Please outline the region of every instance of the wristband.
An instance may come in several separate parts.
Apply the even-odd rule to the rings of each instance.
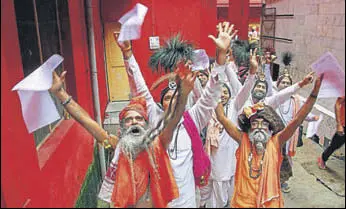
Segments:
[[[124,52],[126,52],[131,50],[132,48],[130,45],[128,48],[124,49],[121,50]]]
[[[69,96],[65,101],[61,103],[64,107],[69,103],[70,103],[70,102],[72,98],[72,96]]]
[[[311,97],[315,99],[317,99],[318,96],[316,95],[310,94],[310,98]]]

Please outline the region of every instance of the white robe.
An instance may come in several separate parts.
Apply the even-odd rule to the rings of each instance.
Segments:
[[[209,183],[206,187],[201,188],[201,205],[207,204],[208,207],[217,208],[224,207],[232,197],[234,186],[234,178],[236,167],[236,158],[235,153],[238,147],[238,143],[230,137],[228,133],[224,129],[220,135],[220,139],[217,150],[214,155],[211,156],[211,163],[212,167],[211,176]],[[248,98],[256,80],[254,75],[250,75],[242,87],[241,83],[238,80],[232,65],[228,65],[226,72],[225,70],[226,78],[226,82],[230,87],[233,97],[224,108],[227,116],[233,123],[237,124],[238,113]]]
[[[176,135],[179,134],[177,138],[177,159],[170,159],[175,179],[179,189],[179,197],[167,205],[170,207],[191,207],[195,208],[197,206],[196,202],[195,181],[194,182],[193,168],[191,140],[183,124],[179,130],[175,129],[172,140],[169,146],[168,150],[174,147]],[[203,92],[201,97],[192,108],[188,110],[192,118],[196,125],[199,132],[207,125],[212,116],[212,112],[216,107],[221,94],[221,84],[218,78],[218,74],[225,70],[225,66],[216,66],[207,84],[206,88]],[[163,116],[163,111],[155,102],[145,82],[139,67],[133,55],[125,63],[132,93],[133,96],[143,95],[146,99],[150,126],[155,127]],[[182,118],[177,127],[179,127],[183,120]]]

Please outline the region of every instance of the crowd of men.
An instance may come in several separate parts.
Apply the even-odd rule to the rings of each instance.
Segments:
[[[210,68],[192,72],[191,65],[193,61],[193,45],[176,37],[167,41],[166,45],[152,55],[149,62],[153,70],[161,70],[168,73],[155,85],[163,87],[160,101],[155,101],[148,87],[133,53],[130,41],[118,43],[123,55],[132,95],[129,105],[122,110],[119,116],[121,130],[117,136],[109,134],[92,119],[68,94],[63,87],[66,71],[59,76],[54,72],[51,92],[59,98],[68,112],[105,147],[116,150],[102,185],[99,198],[108,203],[110,207],[278,207],[284,207],[282,192],[289,192],[287,181],[292,175],[292,157],[294,156],[299,138],[299,127],[304,120],[315,121],[319,118],[310,114],[317,99],[323,75],[317,77],[310,95],[303,104],[295,95],[299,90],[313,83],[314,76],[311,72],[301,81],[294,83],[289,71],[285,70],[279,77],[275,84],[272,80],[270,71],[273,60],[270,53],[261,54],[258,48],[252,48],[244,53],[246,58],[241,61],[233,40],[237,32],[229,22],[217,24],[217,37],[209,36],[217,51],[215,59],[211,59]],[[339,119],[344,113],[338,115],[338,132],[329,150],[318,161],[321,168],[325,168],[325,163],[332,152],[340,146],[340,136],[344,141],[344,119]],[[338,110],[344,108],[345,101],[340,98],[338,104]],[[248,75],[245,79],[238,76],[244,72]]]

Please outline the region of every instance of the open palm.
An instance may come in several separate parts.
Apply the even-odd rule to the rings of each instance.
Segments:
[[[231,27],[229,22],[224,22],[223,24],[219,23],[217,27],[218,32],[218,37],[216,38],[212,35],[207,36],[212,39],[216,45],[218,49],[223,51],[225,52],[229,49],[231,42],[231,41],[238,31],[237,30],[233,33],[232,34],[234,26],[232,23]]]
[[[258,63],[256,54],[257,52],[257,48],[255,48],[253,52],[252,48],[250,51],[250,55],[249,59],[250,63],[250,72],[251,74],[255,74],[257,72],[258,68]]]

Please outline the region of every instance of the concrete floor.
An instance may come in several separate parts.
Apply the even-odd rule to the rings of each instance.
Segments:
[[[323,150],[321,146],[305,138],[304,142],[304,146],[299,148],[296,155],[293,160],[294,163],[293,168],[293,176],[288,182],[291,188],[291,193],[284,194],[285,204],[285,208],[345,208],[345,162],[334,157],[331,157],[327,163],[327,170],[320,170],[317,165],[317,157],[321,154]]]

